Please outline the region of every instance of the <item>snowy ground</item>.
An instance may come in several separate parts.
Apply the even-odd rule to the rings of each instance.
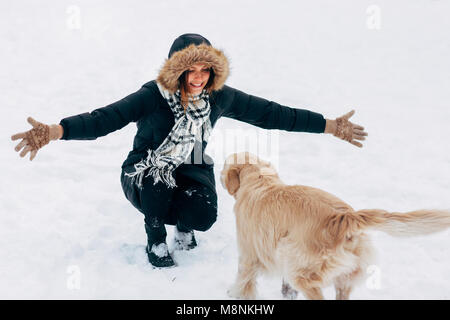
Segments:
[[[364,125],[370,136],[361,150],[330,136],[299,133],[279,132],[278,172],[286,183],[320,187],[340,197],[357,209],[378,208],[401,212],[421,208],[449,209],[450,171],[450,125],[450,37],[449,2],[444,0],[352,1],[270,1],[255,0],[194,2],[190,1],[22,1],[0,1],[0,85],[1,147],[0,220],[0,298],[123,299],[227,299],[226,289],[234,280],[237,262],[233,201],[217,180],[219,201],[219,219],[207,233],[197,233],[199,247],[191,252],[175,252],[174,257],[180,266],[170,271],[151,270],[144,252],[145,235],[142,215],[125,199],[120,186],[120,166],[131,147],[136,128],[134,124],[94,141],[67,141],[53,142],[40,151],[33,162],[19,156],[13,149],[17,143],[10,140],[12,134],[28,130],[27,115],[47,123],[58,123],[60,119],[107,105],[138,89],[144,82],[154,79],[174,38],[185,32],[201,33],[229,55],[232,69],[228,84],[247,92],[298,108],[307,108],[333,118],[354,108],[357,112],[351,121]],[[369,285],[363,284],[354,291],[352,299],[450,299],[449,230],[438,234],[407,239],[394,238],[378,232],[371,233],[379,256]],[[260,299],[281,299],[279,279],[260,278],[259,289]],[[223,118],[218,123],[214,133],[233,128],[256,129],[249,125]],[[214,157],[218,179],[223,157]],[[327,299],[334,298],[333,288],[324,290]],[[174,230],[168,228],[170,248]]]

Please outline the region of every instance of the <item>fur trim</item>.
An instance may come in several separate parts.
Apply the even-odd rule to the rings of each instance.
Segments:
[[[192,44],[187,47],[173,54],[170,58],[166,60],[158,75],[157,80],[162,86],[172,94],[176,92],[179,88],[178,80],[182,73],[196,63],[203,63],[214,70],[215,77],[211,87],[212,91],[219,90],[223,87],[229,74],[229,65],[228,60],[222,51],[206,44],[194,45],[196,44]]]

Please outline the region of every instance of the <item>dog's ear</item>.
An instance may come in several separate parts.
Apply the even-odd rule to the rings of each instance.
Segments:
[[[228,171],[225,178],[225,184],[226,188],[230,195],[234,195],[236,193],[240,186],[239,174],[237,169],[236,168],[232,168],[228,170]]]

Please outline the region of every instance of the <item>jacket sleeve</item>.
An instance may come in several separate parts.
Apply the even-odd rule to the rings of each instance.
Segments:
[[[137,91],[125,97],[118,101],[101,108],[96,109],[92,111],[68,117],[61,120],[59,124],[63,127],[64,131],[61,140],[94,140],[100,137],[122,128],[131,122],[136,122],[145,114],[152,111],[155,107],[153,90],[145,85]]]
[[[266,129],[274,129],[299,132],[324,133],[326,121],[322,115],[308,110],[293,108],[281,105],[275,102],[251,95],[230,87],[227,87],[232,97],[230,99],[231,103],[225,110],[225,112],[221,115],[238,120]]]

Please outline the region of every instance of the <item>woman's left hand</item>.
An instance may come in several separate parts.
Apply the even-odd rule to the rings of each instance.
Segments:
[[[358,147],[364,146],[356,140],[365,140],[365,137],[369,135],[364,131],[364,127],[353,123],[348,120],[355,113],[355,109],[346,114],[333,120],[326,119],[325,133],[330,133],[337,137],[341,139],[349,142],[354,145]]]

